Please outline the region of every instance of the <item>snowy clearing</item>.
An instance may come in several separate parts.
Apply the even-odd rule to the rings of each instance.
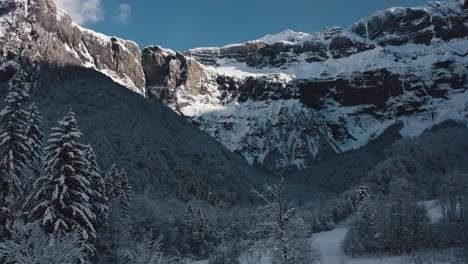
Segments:
[[[352,258],[344,254],[344,250],[342,248],[342,244],[349,228],[344,225],[339,225],[334,229],[330,231],[322,232],[313,235],[314,240],[313,241],[314,245],[320,252],[322,256],[321,264],[413,264],[409,256],[378,257],[366,257]],[[433,205],[432,201],[426,202],[425,203]],[[439,206],[435,206],[431,208],[436,208]],[[441,262],[437,264],[445,264]]]

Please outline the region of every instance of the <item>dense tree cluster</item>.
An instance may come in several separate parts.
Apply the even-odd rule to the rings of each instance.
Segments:
[[[464,138],[459,135],[463,130],[454,128],[450,128],[445,130],[430,132],[417,139],[401,139],[387,149],[388,158],[375,167],[363,181],[369,186],[369,197],[363,201],[352,211],[353,216],[350,230],[347,235],[344,246],[347,253],[353,256],[369,254],[389,254],[393,255],[410,254],[423,250],[429,249],[434,252],[451,248],[458,252],[456,257],[461,263],[468,260],[468,221],[467,217],[468,175],[466,168],[466,156],[460,154],[465,152],[467,142],[455,142],[450,138]],[[440,209],[441,219],[432,220],[428,213],[422,201],[430,200]]]
[[[0,113],[0,195],[0,261],[8,263],[70,263],[87,261],[93,258],[99,239],[98,234],[107,229],[109,211],[108,207],[107,188],[111,188],[118,195],[110,197],[119,201],[127,215],[129,211],[130,187],[124,170],[119,171],[117,181],[105,182],[92,146],[80,143],[81,135],[73,112],[69,111],[66,115],[51,132],[45,148],[43,148],[44,136],[41,130],[42,116],[37,108],[33,103],[26,109],[29,98],[25,88],[20,80],[13,79],[10,85],[11,89],[5,100],[5,107]]]
[[[425,246],[425,239],[428,233],[428,219],[425,209],[418,205],[412,192],[408,187],[407,183],[404,179],[400,179],[391,183],[390,192],[388,196],[381,195],[375,198],[367,197],[359,203],[355,212],[351,228],[347,235],[344,246],[347,253],[353,256],[357,256],[370,253],[375,253],[402,254],[406,252],[412,252]]]

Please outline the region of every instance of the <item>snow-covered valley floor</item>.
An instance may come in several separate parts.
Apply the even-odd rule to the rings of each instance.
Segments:
[[[381,257],[383,258],[376,257],[372,257],[352,258],[345,255],[342,246],[343,241],[348,230],[347,226],[343,224],[338,226],[334,229],[330,231],[318,233],[313,236],[314,240],[314,244],[320,252],[322,256],[321,264],[400,264],[404,264],[408,263],[405,257]]]
[[[315,247],[320,251],[322,259],[320,263],[323,264],[412,264],[414,263],[409,256],[375,257],[363,257],[355,258],[345,255],[342,244],[349,228],[344,224],[337,226],[334,230],[318,233],[313,235],[314,240],[313,241]],[[429,262],[433,264],[444,264],[447,262]]]

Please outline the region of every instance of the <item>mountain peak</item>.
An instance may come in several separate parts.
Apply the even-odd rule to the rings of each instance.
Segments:
[[[278,42],[290,42],[294,43],[304,39],[310,36],[310,34],[302,32],[297,32],[290,29],[288,29],[283,31],[276,34],[270,34],[266,35],[261,38],[260,38],[255,41],[260,41],[265,43],[271,45]]]

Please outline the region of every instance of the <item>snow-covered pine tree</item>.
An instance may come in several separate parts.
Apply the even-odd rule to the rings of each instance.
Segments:
[[[26,136],[27,114],[22,105],[29,100],[29,96],[25,91],[20,81],[13,79],[10,84],[10,91],[5,100],[5,107],[0,113],[0,239],[7,236],[12,217],[11,218],[12,207],[18,204],[16,197],[22,193],[23,189],[23,184],[22,175],[27,163],[29,152],[28,140]]]
[[[113,201],[117,200],[120,195],[120,188],[121,190],[119,178],[120,170],[116,164],[114,163],[108,170],[104,178],[104,187],[105,189],[104,194],[107,200],[112,202]]]
[[[13,202],[15,195],[22,193],[22,174],[27,164],[30,150],[29,141],[26,135],[27,129],[27,112],[23,109],[23,105],[29,100],[29,96],[19,84],[12,84],[11,89],[5,100],[5,107],[0,113],[0,180],[1,184],[0,197],[0,207],[5,207],[8,199]]]
[[[42,121],[42,117],[35,104],[33,103],[29,108],[27,115],[27,123],[26,136],[28,140],[29,154],[27,163],[27,167],[23,174],[23,185],[25,190],[32,190],[34,183],[39,177],[42,173],[43,165],[43,147],[44,135],[41,129]],[[23,206],[23,211],[29,212],[31,204],[31,199],[34,194],[29,192],[22,197],[24,199]]]
[[[192,206],[192,205],[190,202],[186,209],[184,217],[184,221],[187,223],[192,222],[193,220],[192,216],[194,212]]]
[[[118,175],[118,180],[119,184],[118,185],[120,188],[119,192],[119,197],[118,199],[121,206],[123,210],[125,216],[128,217],[130,214],[130,204],[131,200],[130,196],[131,192],[131,188],[128,181],[128,177],[126,172],[123,168]]]
[[[201,208],[198,208],[196,212],[197,220],[197,232],[201,234],[202,237],[205,237],[207,230],[206,221],[203,215]]]
[[[201,208],[198,208],[193,215],[195,218],[195,225],[193,226],[193,230],[191,236],[191,242],[192,252],[197,256],[205,256],[206,252],[206,237],[207,229],[206,222],[203,215]]]
[[[27,129],[26,136],[29,140],[30,154],[32,159],[31,161],[39,164],[42,163],[42,151],[43,147],[44,135],[41,129],[42,121],[42,117],[38,109],[34,103],[29,107],[29,111],[27,113],[27,120],[28,124]]]
[[[105,196],[110,203],[118,204],[121,208],[125,216],[130,216],[130,204],[131,200],[130,196],[131,192],[131,188],[128,181],[128,177],[126,172],[124,169],[120,169],[116,164],[113,164],[106,174],[104,181]]]
[[[44,176],[40,177],[36,183],[38,190],[35,196],[36,201],[36,205],[32,210],[33,215],[39,220],[46,232],[57,234],[65,234],[73,232],[77,232],[82,237],[84,245],[87,250],[94,250],[90,240],[96,237],[95,223],[96,215],[90,202],[90,197],[92,193],[89,182],[86,175],[90,174],[86,170],[86,160],[83,152],[84,146],[79,141],[81,134],[78,128],[74,113],[70,111],[59,123],[58,127],[54,127],[50,136],[49,144],[45,149],[45,171]]]
[[[87,145],[85,148],[84,156],[86,160],[86,170],[88,173],[87,177],[91,187],[92,193],[90,198],[90,202],[97,217],[96,223],[100,226],[104,226],[107,224],[108,216],[108,208],[106,204],[105,190],[104,181],[101,175],[101,171],[96,159],[96,156],[93,149],[91,145]]]

